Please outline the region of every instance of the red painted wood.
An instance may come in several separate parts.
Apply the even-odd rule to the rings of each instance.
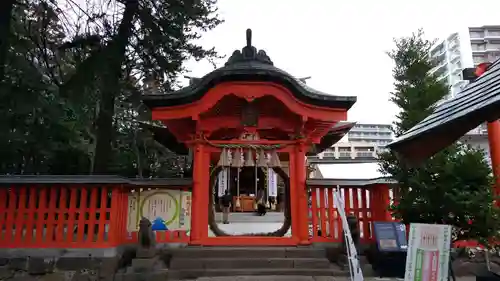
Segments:
[[[292,235],[295,239],[300,240],[298,236],[300,225],[298,214],[300,211],[300,206],[298,200],[299,186],[297,181],[297,177],[293,177],[297,170],[297,160],[296,162],[297,156],[295,149],[289,153],[289,164],[290,184],[290,204],[292,219],[291,225]]]
[[[367,241],[371,240],[371,234],[370,230],[371,218],[369,217],[368,206],[368,202],[367,198],[366,191],[365,189],[360,189],[361,193],[361,209],[362,225],[360,226],[362,229],[362,240],[363,238],[366,242]]]
[[[8,188],[0,188],[0,229],[3,229],[6,223],[7,218],[8,204]],[[4,235],[5,235],[4,231],[0,231],[0,246],[4,239]]]
[[[30,186],[29,189],[29,200],[27,213],[26,228],[26,233],[24,241],[26,243],[33,243],[33,232],[35,228],[35,216],[38,216],[36,205],[37,197],[37,186]]]
[[[351,188],[347,187],[342,189],[344,190],[344,199],[345,200],[344,205],[346,215],[348,215],[352,210],[351,203]]]
[[[314,187],[312,188],[311,189],[311,201],[312,209],[311,213],[313,230],[312,237],[316,237],[317,236],[319,227],[318,226],[318,202],[317,198],[318,194],[317,191],[318,189]]]
[[[321,226],[321,237],[327,237],[327,230],[326,225],[327,217],[326,219],[325,198],[325,189],[323,188],[319,188],[319,197],[320,195],[319,203],[320,209],[319,207],[320,216],[319,214]]]
[[[23,243],[23,233],[25,225],[26,219],[26,214],[27,192],[27,188],[24,186],[20,188],[19,193],[17,212],[15,223],[14,227],[15,225],[14,239],[13,244],[21,246]]]
[[[107,224],[108,210],[108,190],[107,186],[102,186],[101,188],[100,201],[99,215],[98,224],[98,231],[97,235],[96,240],[97,243],[101,243],[105,242],[105,228]]]
[[[336,226],[336,218],[335,220],[336,215],[336,211],[333,206],[334,199],[333,198],[333,189],[327,189],[327,190],[328,214],[329,234],[330,238],[335,239],[337,236],[336,229],[335,224]]]
[[[52,245],[55,239],[55,230],[56,218],[55,218],[57,211],[57,207],[56,203],[58,202],[57,197],[58,193],[56,192],[58,191],[56,187],[52,185],[49,189],[50,191],[48,200],[49,204],[47,215],[46,233],[46,237],[45,239],[48,245]]]
[[[58,242],[62,242],[65,240],[64,233],[64,228],[66,220],[66,216],[68,209],[67,210],[67,205],[68,189],[65,187],[59,187],[59,195],[58,202],[59,200],[59,205],[57,209],[56,230],[56,237],[55,241]]]
[[[347,120],[347,111],[344,109],[339,109],[315,106],[297,100],[287,88],[274,83],[256,82],[225,82],[217,85],[207,91],[201,99],[191,104],[186,105],[174,106],[163,108],[154,108],[152,114],[152,120],[163,120],[187,118],[194,116],[198,116],[212,108],[223,98],[229,93],[248,100],[254,100],[269,95],[273,96],[287,107],[291,111],[304,117],[327,121],[332,120]]]
[[[122,198],[121,193],[121,186],[115,186],[111,192],[111,206],[107,206],[107,208],[110,208],[109,218],[112,220],[109,227],[108,240],[111,245],[119,245],[120,241],[120,237],[122,233],[125,233],[125,229],[122,229],[123,222],[126,221],[126,217],[123,217],[121,213],[123,209],[121,200]]]
[[[45,243],[44,230],[46,224],[47,206],[47,188],[43,186],[39,188],[39,196],[37,213],[36,228],[36,235],[35,239],[34,244],[37,245]]]
[[[495,195],[498,196],[500,195],[500,120],[496,120],[487,124],[487,129],[488,135],[490,156],[491,160],[493,173],[494,177],[494,183],[493,190]],[[496,201],[497,206],[500,206],[500,200]]]
[[[76,241],[80,243],[84,243],[84,234],[86,221],[86,217],[88,193],[87,187],[83,186],[80,190],[80,202],[78,214],[77,232],[77,236]]]
[[[76,215],[77,205],[78,187],[74,186],[71,186],[69,192],[69,204],[68,217],[68,221],[67,234],[65,242],[67,242],[71,243],[75,242],[75,236],[74,231],[75,227]]]
[[[88,229],[86,243],[90,243],[94,242],[95,234],[96,220],[97,210],[98,212],[97,206],[99,191],[97,188],[91,188],[90,195],[90,204],[87,210],[88,214],[89,214],[89,218],[87,221]]]

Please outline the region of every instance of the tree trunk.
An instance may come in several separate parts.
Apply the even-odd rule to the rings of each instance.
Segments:
[[[112,155],[113,125],[113,121],[115,101],[116,96],[119,91],[120,87],[119,83],[122,76],[122,64],[125,58],[127,44],[132,32],[134,17],[138,9],[138,0],[128,0],[126,2],[122,20],[119,27],[117,35],[112,40],[104,51],[106,60],[108,66],[104,72],[105,76],[103,80],[99,113],[96,123],[97,128],[96,133],[97,138],[93,171],[94,174],[107,174],[109,170],[109,164]]]
[[[15,0],[2,0],[0,3],[0,83],[3,83],[5,76],[5,68],[6,60],[8,52],[8,48],[10,44],[9,39],[10,41],[10,30],[12,14],[14,6]]]

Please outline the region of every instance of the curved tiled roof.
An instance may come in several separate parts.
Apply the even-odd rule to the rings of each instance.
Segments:
[[[484,74],[475,81],[466,86],[462,92],[452,99],[446,101],[437,107],[433,113],[388,145],[390,149],[394,150],[404,159],[415,164],[426,159],[457,140],[468,132],[486,121],[493,121],[500,118],[500,60],[496,60]]]
[[[289,89],[297,99],[309,104],[321,106],[348,109],[356,102],[356,97],[348,96],[336,96],[327,94],[316,90],[309,87],[304,83],[286,72],[274,66],[273,63],[265,51],[256,49],[251,43],[251,30],[247,29],[247,44],[241,51],[235,50],[224,66],[198,79],[193,79],[193,84],[172,93],[159,95],[152,94],[143,96],[143,103],[151,108],[158,107],[166,107],[191,103],[199,99],[211,88],[217,84],[224,82],[237,81],[245,81],[274,82],[283,85]]]

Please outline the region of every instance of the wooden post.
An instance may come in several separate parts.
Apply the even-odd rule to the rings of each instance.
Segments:
[[[489,122],[487,126],[488,136],[490,154],[493,173],[495,179],[494,190],[494,195],[500,195],[500,120],[495,120],[497,121]],[[500,205],[500,202],[497,202],[497,205]]]
[[[200,143],[195,145],[194,154],[193,181],[192,200],[191,209],[192,207],[191,228],[191,245],[201,245],[203,240],[208,237],[208,218],[207,211],[209,200],[209,194],[208,190],[209,182],[209,168],[210,160],[207,153],[205,152],[204,145]]]
[[[298,217],[298,213],[299,206],[297,200],[297,192],[298,188],[297,179],[296,168],[297,162],[296,151],[295,149],[289,152],[289,168],[290,188],[290,192],[289,196],[290,200],[290,206],[291,210],[290,211],[292,219],[291,225],[292,233],[292,237],[300,241],[299,231],[300,223]]]
[[[295,167],[294,172],[296,179],[296,186],[297,206],[296,215],[298,222],[298,232],[299,244],[304,245],[310,244],[309,238],[308,211],[308,197],[306,185],[306,180],[305,145],[301,142],[297,147],[295,161]],[[326,229],[322,229],[322,232],[326,232]],[[324,218],[324,212],[321,217]],[[324,210],[324,202],[323,204],[323,212]],[[322,192],[323,196],[324,199],[324,192]]]
[[[391,215],[388,209],[390,202],[389,189],[388,185],[379,184],[371,187],[371,194],[370,198],[371,202],[371,208],[373,221],[391,221],[392,219]]]
[[[202,205],[203,198],[202,197],[203,195],[201,191],[203,179],[203,174],[202,170],[205,168],[202,166],[203,158],[203,147],[201,143],[196,143],[194,149],[193,176],[192,201],[191,231],[190,234],[191,238],[190,240],[190,244],[195,245],[201,245],[200,228],[200,219],[203,212]]]
[[[388,208],[389,208],[390,204],[390,189],[389,185],[385,184],[386,185],[379,185],[378,187],[380,191],[380,202],[381,206],[382,218],[386,221],[392,221],[392,217],[391,213]]]
[[[200,180],[199,189],[198,191],[201,195],[198,201],[201,207],[198,210],[198,214],[199,218],[198,221],[198,225],[200,236],[201,242],[208,238],[208,209],[210,197],[211,195],[209,191],[210,181],[210,155],[205,148],[203,144],[200,150],[200,165],[201,165],[199,173]]]

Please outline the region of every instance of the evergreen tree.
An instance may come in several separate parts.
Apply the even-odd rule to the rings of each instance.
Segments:
[[[398,182],[396,203],[390,207],[395,217],[406,223],[450,224],[456,228],[454,240],[475,239],[485,244],[487,239],[497,235],[499,228],[499,209],[494,206],[491,170],[487,162],[483,151],[458,143],[450,146],[435,155],[417,167],[408,167],[396,157],[392,151],[380,154],[380,171]],[[398,106],[400,110],[394,123],[394,132],[397,137],[421,121],[435,109],[435,104],[444,98],[448,93],[448,88],[443,80],[438,81],[438,75],[430,72],[437,64],[428,57],[433,43],[425,38],[421,30],[409,37],[395,39],[395,48],[388,53],[394,64],[393,72],[394,88],[390,100]]]

